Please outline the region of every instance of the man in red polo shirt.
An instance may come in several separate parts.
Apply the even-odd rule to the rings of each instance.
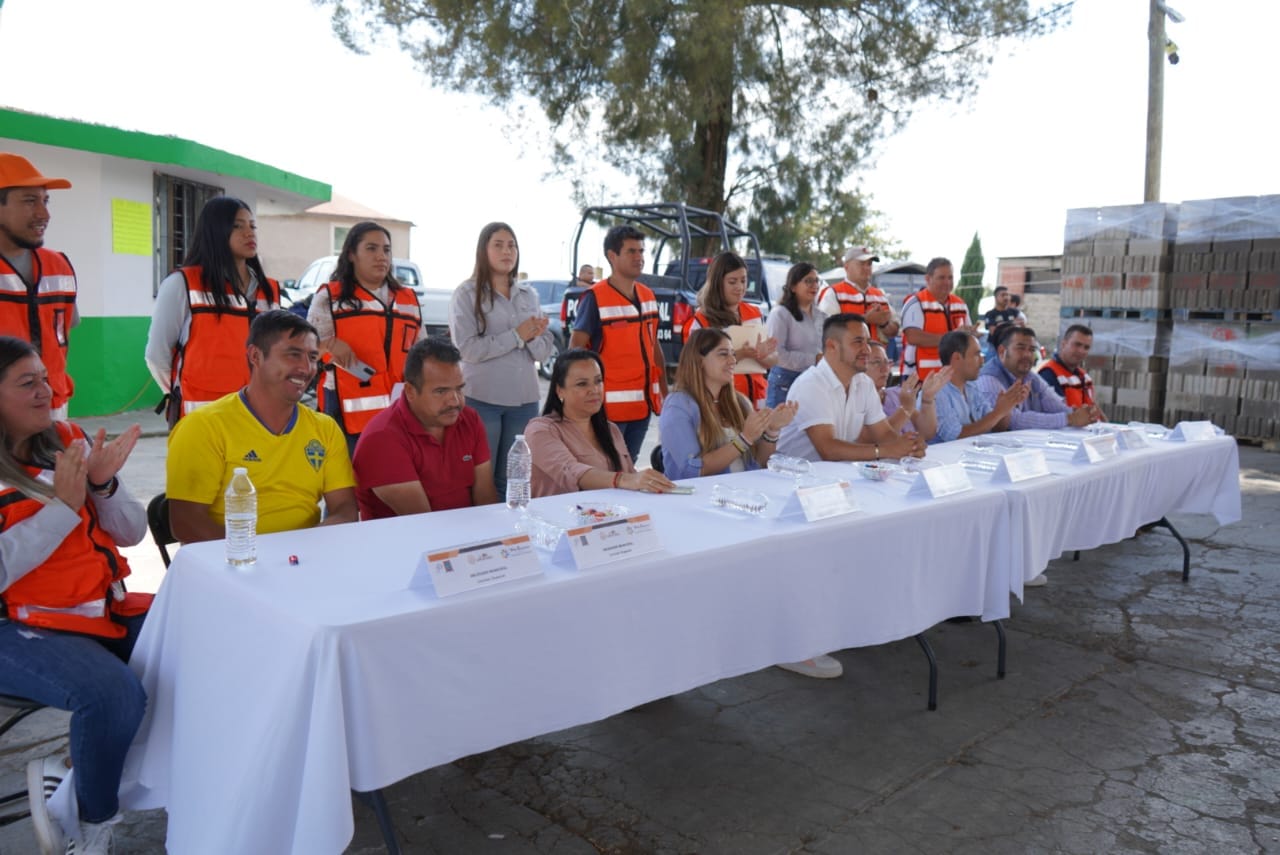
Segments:
[[[459,350],[443,338],[429,338],[416,342],[405,359],[403,395],[367,425],[357,444],[353,460],[357,484],[357,499],[362,519],[373,519],[498,502],[486,434],[477,412],[465,405]]]

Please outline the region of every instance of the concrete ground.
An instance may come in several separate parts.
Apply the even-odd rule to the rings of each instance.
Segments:
[[[846,669],[843,679],[819,682],[774,669],[722,681],[598,722],[460,760],[399,782],[386,790],[404,851],[414,853],[863,853],[895,852],[1017,853],[1280,852],[1280,528],[1280,455],[1241,447],[1244,521],[1222,529],[1207,517],[1174,518],[1192,547],[1192,580],[1180,582],[1180,550],[1168,533],[1156,531],[1049,566],[1050,585],[1032,590],[1006,623],[1009,637],[1008,677],[995,679],[996,633],[982,624],[943,624],[928,631],[941,668],[939,710],[925,711],[927,665],[914,640],[836,653]],[[0,791],[19,790],[24,759],[50,752],[64,739],[65,717],[45,711],[0,741]],[[124,475],[140,498],[162,490],[164,439],[154,436],[141,442]],[[120,854],[163,852],[164,812],[129,815],[117,834]],[[349,854],[382,851],[372,813],[356,805],[356,832]],[[0,830],[0,853],[33,852],[30,822],[26,819]],[[141,589],[161,578],[150,543],[129,551]],[[126,422],[104,419],[113,432]]]

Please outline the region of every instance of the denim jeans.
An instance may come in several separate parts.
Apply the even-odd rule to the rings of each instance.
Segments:
[[[648,464],[648,461],[641,461],[639,457],[641,447],[644,441],[650,419],[646,417],[642,419],[615,423],[623,435],[625,444],[634,464],[638,468]]]
[[[322,411],[334,419],[341,429],[344,424],[341,407],[338,399],[333,390],[322,390],[323,398]],[[344,436],[347,443],[349,457],[353,458],[356,445],[360,435],[348,433],[343,429]],[[323,377],[320,382],[323,383]]]
[[[36,628],[12,621],[0,621],[0,693],[28,698],[54,708],[70,711],[70,751],[75,773],[73,777],[81,822],[104,822],[118,813],[118,792],[126,755],[146,709],[146,695],[127,662],[146,615],[115,619],[127,627],[125,638],[113,639]]]
[[[538,416],[539,406],[537,402],[511,406],[494,405],[468,397],[467,404],[477,411],[485,429],[490,451],[495,485],[500,501],[505,497],[506,481],[507,453],[516,435],[523,434],[530,419]]]
[[[789,389],[793,382],[802,373],[775,366],[769,370],[767,390],[766,406],[772,408],[786,401]]]

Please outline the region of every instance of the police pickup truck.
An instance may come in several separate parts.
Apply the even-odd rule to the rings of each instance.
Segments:
[[[773,281],[780,265],[771,259],[762,259],[756,236],[717,213],[679,203],[659,203],[644,205],[601,206],[585,208],[575,238],[572,270],[579,270],[580,246],[586,226],[592,222],[604,230],[617,225],[633,225],[646,235],[646,252],[652,260],[651,271],[640,276],[638,280],[653,291],[658,304],[659,320],[658,335],[668,369],[675,369],[683,342],[683,330],[697,309],[697,293],[705,281],[710,263],[717,253],[728,247],[739,253],[746,261],[748,272],[746,300],[757,305],[766,316],[770,307],[770,292],[781,293],[782,280]],[[561,306],[561,318],[566,341],[571,338],[578,300],[585,288],[571,287],[565,291]]]

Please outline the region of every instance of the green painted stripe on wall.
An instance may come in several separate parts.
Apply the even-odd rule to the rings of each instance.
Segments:
[[[154,407],[162,395],[145,364],[144,353],[151,318],[145,317],[82,317],[79,324],[71,331],[69,342],[68,369],[75,383],[75,391],[69,405],[69,415],[73,417],[97,416]]]
[[[332,194],[331,186],[281,169],[175,136],[163,136],[15,110],[0,108],[0,137],[150,162],[177,165],[245,179],[322,201],[330,201]]]

